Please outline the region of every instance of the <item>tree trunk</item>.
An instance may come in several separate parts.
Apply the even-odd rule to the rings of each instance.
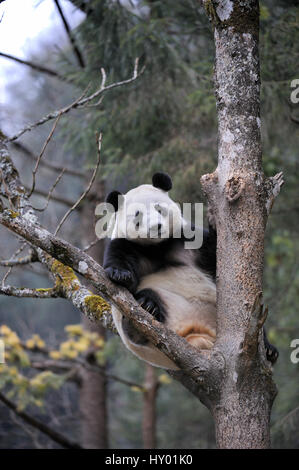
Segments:
[[[82,442],[83,448],[96,449],[104,449],[108,448],[108,427],[107,404],[107,381],[104,375],[89,371],[85,369],[81,373],[80,402],[81,418]],[[95,239],[95,212],[96,203],[104,201],[104,184],[97,183],[85,204],[82,210],[82,230],[83,228],[82,239],[83,245],[87,245]],[[97,333],[105,339],[106,334],[105,329],[100,323],[91,322],[86,316],[82,316],[83,328]],[[99,241],[96,245],[89,249],[88,253],[102,265],[104,246],[103,241]]]
[[[217,445],[221,448],[266,448],[270,446],[269,424],[271,407],[276,393],[269,367],[265,362],[262,338],[262,325],[265,320],[265,312],[261,305],[264,250],[264,234],[268,212],[275,195],[275,178],[265,179],[262,169],[260,122],[260,79],[258,46],[259,28],[259,9],[258,0],[251,0],[247,2],[223,0],[218,2],[208,0],[203,3],[213,25],[216,51],[215,74],[215,87],[219,125],[218,138],[218,166],[214,174],[202,176],[202,184],[209,201],[211,220],[216,224],[218,237],[217,248],[217,339],[215,347],[225,357],[226,371],[219,392],[211,407],[215,421]]]
[[[142,425],[143,439],[143,444],[145,449],[156,449],[156,406],[157,394],[159,386],[159,383],[156,376],[154,367],[146,363],[145,368],[145,376],[144,387],[145,389],[143,397],[143,421]]]

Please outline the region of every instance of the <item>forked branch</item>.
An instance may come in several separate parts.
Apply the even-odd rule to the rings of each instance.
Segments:
[[[113,83],[107,86],[103,85],[103,79],[100,87],[93,93],[87,96],[88,89],[84,91],[82,95],[77,99],[69,105],[65,107],[50,113],[45,116],[38,121],[32,124],[28,125],[5,141],[11,142],[17,139],[25,133],[34,129],[37,127],[42,125],[49,121],[57,118],[58,116],[67,114],[69,112],[73,109],[81,109],[85,107],[97,98],[101,97],[106,92],[111,90],[128,84],[133,82],[139,78],[142,74],[144,70],[144,66],[139,72],[138,69],[138,57],[135,62],[133,73],[131,78],[121,81]]]

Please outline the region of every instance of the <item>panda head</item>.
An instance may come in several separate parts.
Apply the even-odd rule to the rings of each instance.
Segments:
[[[106,198],[106,202],[112,205],[116,214],[114,226],[111,238],[125,238],[140,243],[152,244],[160,242],[177,234],[180,234],[182,225],[182,217],[180,209],[176,203],[169,197],[168,192],[172,187],[172,181],[169,175],[165,173],[155,173],[152,178],[152,185],[148,184],[141,185],[129,191],[125,194],[115,191],[111,192]]]

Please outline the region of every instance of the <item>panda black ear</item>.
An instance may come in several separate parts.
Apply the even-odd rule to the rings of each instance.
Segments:
[[[122,193],[118,191],[113,191],[109,193],[106,198],[106,203],[112,204],[116,212],[117,212],[120,207],[120,204],[122,204],[123,198],[124,198]]]
[[[152,183],[154,187],[167,191],[171,190],[172,186],[172,181],[171,177],[167,174],[162,172],[157,172],[159,173],[155,173],[152,178]]]

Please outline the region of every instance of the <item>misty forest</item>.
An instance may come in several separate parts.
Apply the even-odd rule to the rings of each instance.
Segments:
[[[40,21],[39,11],[45,6],[51,9],[47,31],[30,39],[23,54],[13,53],[1,32],[8,20],[15,35],[20,25],[16,0],[0,0],[0,77],[1,81],[0,136],[0,449],[134,449],[299,448],[299,242],[299,6],[297,0],[162,0],[27,0],[31,12],[18,34],[29,34],[30,26]],[[110,242],[94,230],[101,218],[98,207],[114,189],[124,194],[141,185],[152,185],[152,175],[164,172],[172,177],[171,199],[178,203],[203,203],[203,225],[217,234],[217,263],[215,299],[215,337],[210,346],[197,348],[145,308],[127,285],[113,281],[104,264],[104,252]],[[112,309],[117,309],[128,328],[175,364],[175,370],[161,369],[139,359],[124,345],[112,316]],[[183,279],[177,282],[176,293],[183,296]],[[181,323],[188,313],[180,308]],[[171,269],[179,271],[180,262]]]

